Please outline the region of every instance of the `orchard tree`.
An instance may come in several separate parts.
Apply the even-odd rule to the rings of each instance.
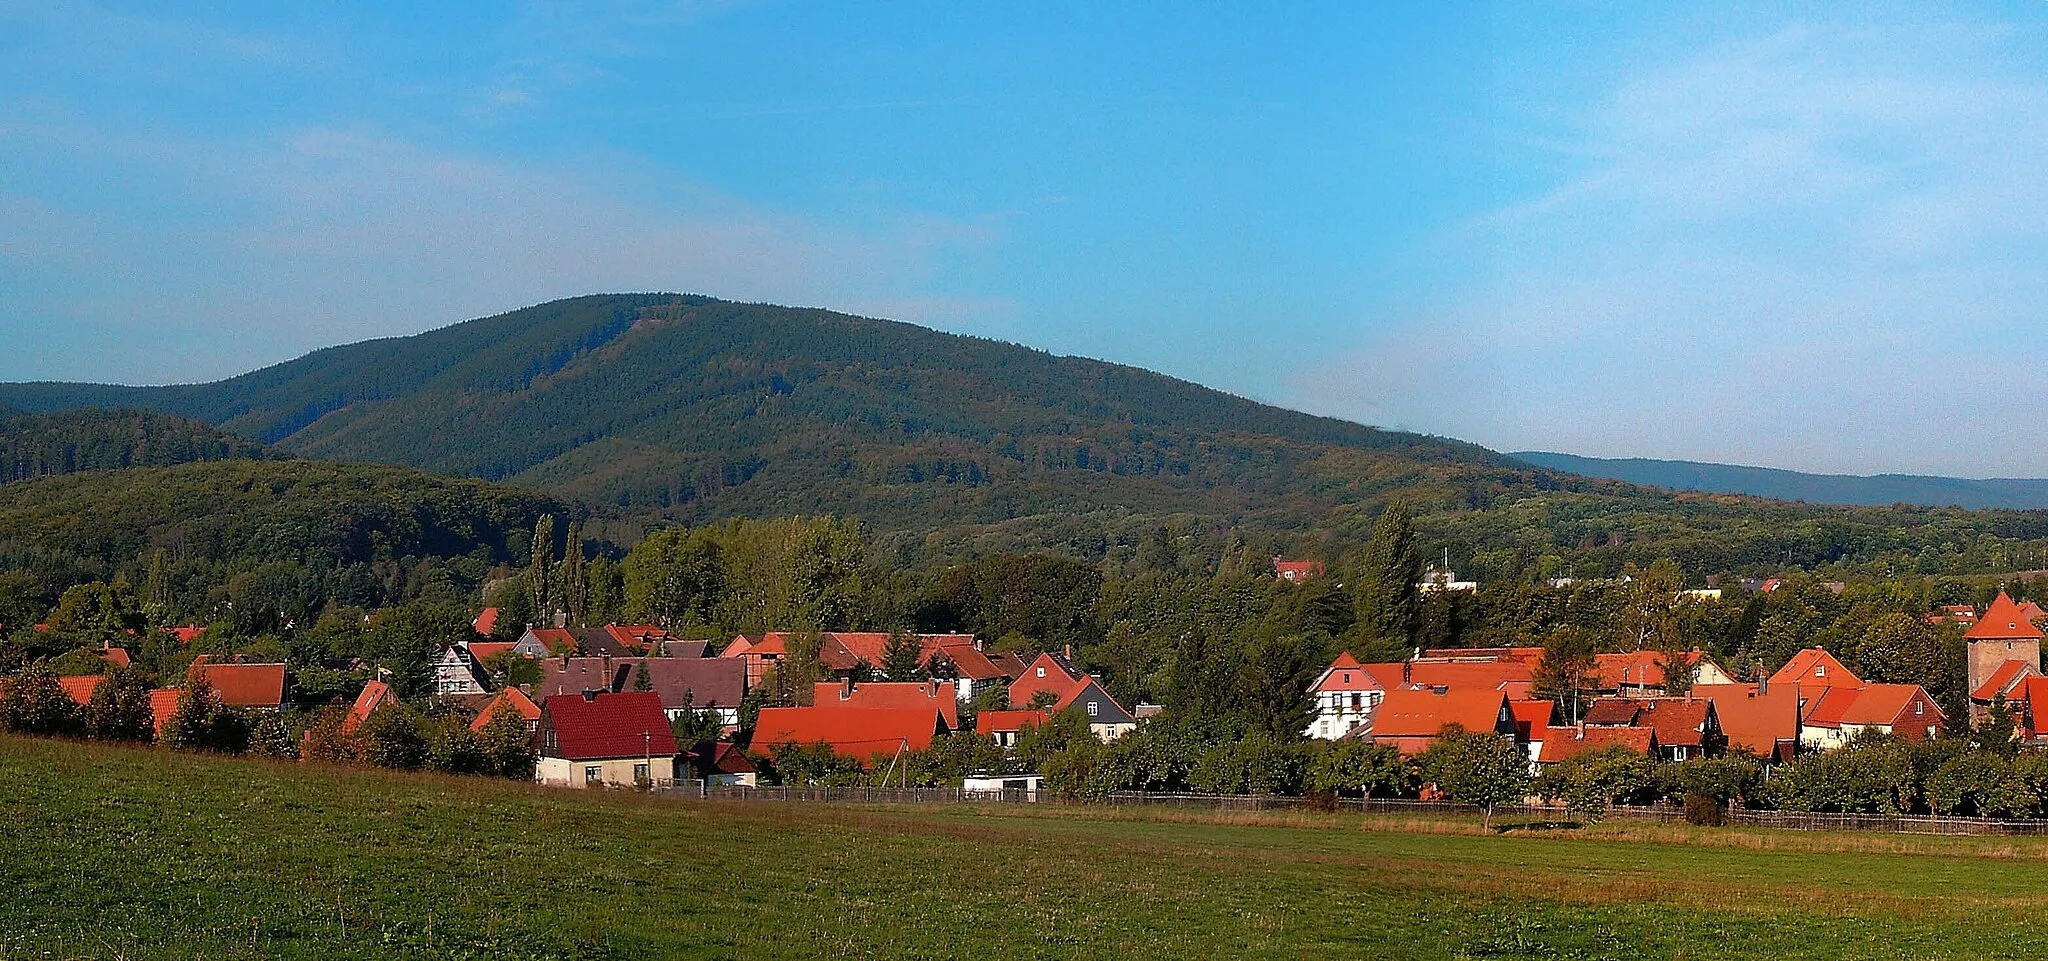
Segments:
[[[1450,800],[1477,805],[1484,809],[1483,825],[1490,830],[1494,806],[1528,797],[1530,784],[1527,755],[1512,739],[1490,732],[1471,732],[1453,723],[1447,726],[1416,760],[1424,781],[1433,784]]]

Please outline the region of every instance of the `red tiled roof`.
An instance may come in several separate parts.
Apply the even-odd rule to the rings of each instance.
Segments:
[[[1034,727],[1044,723],[1050,718],[1046,712],[1027,710],[1004,710],[1000,711],[982,711],[976,717],[976,733],[985,735],[1007,732],[1019,732],[1028,727]]]
[[[2020,613],[2032,622],[2048,616],[2048,610],[2031,599],[2019,604]]]
[[[492,635],[499,617],[499,608],[484,608],[473,622],[473,629],[477,634],[487,636]]]
[[[1374,737],[1435,737],[1446,725],[1459,724],[1469,731],[1484,732],[1499,729],[1501,714],[1506,703],[1506,696],[1494,690],[1452,689],[1442,694],[1427,690],[1389,690],[1384,696],[1372,719],[1369,734]]]
[[[1777,688],[1760,695],[1752,685],[1729,684],[1725,685],[1697,685],[1692,689],[1695,695],[1712,701],[1722,730],[1731,748],[1745,749],[1765,757],[1771,757],[1780,750],[1780,744],[1797,743],[1799,728],[1799,698],[1797,688]]]
[[[821,632],[819,659],[829,670],[840,671],[850,670],[860,664],[876,667],[882,664],[891,635],[886,632]],[[739,637],[721,653],[722,657],[754,656],[759,657],[779,657],[787,653],[787,642],[793,636],[791,632],[766,632],[758,638]],[[915,636],[920,648],[920,664],[928,662],[932,654],[945,648],[960,646],[974,647],[974,634],[921,634]]]
[[[628,663],[599,657],[572,657],[568,658],[548,658],[541,661],[542,679],[534,689],[535,695],[543,700],[557,696],[575,696],[587,691],[610,692],[621,690],[631,679],[625,673]]]
[[[132,666],[132,660],[129,654],[125,649],[117,647],[107,647],[102,652],[103,659],[112,666],[125,668]]]
[[[1382,689],[1381,683],[1359,662],[1349,652],[1338,655],[1312,688],[1316,692],[1378,691]]]
[[[1860,690],[1854,698],[1849,700],[1835,717],[1836,724],[1891,726],[1908,713],[1917,701],[1921,702],[1924,717],[1936,720],[1943,720],[1940,710],[1918,685],[1896,684],[1872,684]]]
[[[668,640],[672,637],[665,629],[655,625],[624,625],[608,624],[601,629],[624,647],[644,652],[660,641]]]
[[[1051,691],[1061,704],[1069,702],[1086,686],[1086,676],[1075,677],[1058,658],[1042,652],[1008,688],[1008,699],[1013,706],[1028,706],[1040,691]]]
[[[874,682],[853,684],[850,694],[843,683],[821,682],[814,685],[813,705],[837,705],[856,708],[935,708],[939,710],[949,729],[959,729],[957,688],[942,682]]]
[[[1443,648],[1425,649],[1420,660],[1508,661],[1520,661],[1533,664],[1541,660],[1543,647],[1493,647],[1489,648]]]
[[[1969,695],[1974,700],[1990,701],[2002,694],[2009,694],[2019,681],[2031,674],[2039,674],[2038,670],[2029,662],[2019,659],[2011,659],[2002,663],[1985,682]]]
[[[1642,702],[1631,698],[1605,697],[1596,699],[1589,705],[1582,721],[1588,726],[1634,726],[1642,714]]]
[[[1549,725],[1555,710],[1555,702],[1550,700],[1510,700],[1510,708],[1514,716],[1517,738],[1524,741],[1538,740]]]
[[[920,750],[928,747],[944,722],[936,708],[855,708],[836,705],[762,709],[757,719],[753,743],[771,756],[779,745],[792,742],[800,744],[824,743],[841,755],[867,762],[878,757],[892,756],[902,750]]]
[[[530,633],[552,654],[557,655],[576,652],[580,646],[579,639],[567,628],[531,628]]]
[[[1390,688],[1402,685],[1404,676],[1409,685],[1492,691],[1500,691],[1508,683],[1533,681],[1532,664],[1520,661],[1485,661],[1479,662],[1418,660],[1404,663],[1366,665],[1366,669],[1384,685]]]
[[[1616,746],[1620,746],[1648,755],[1657,745],[1655,732],[1648,728],[1625,727],[1549,727],[1545,732],[1537,759],[1539,763],[1557,763],[1582,752]]]
[[[748,774],[757,773],[758,769],[751,759],[729,742],[715,742],[709,746],[710,760],[701,766],[712,773],[731,774]]]
[[[958,677],[974,681],[1013,679],[1012,669],[1003,665],[969,644],[950,644],[939,648],[927,658],[927,666],[934,657],[943,657],[952,664]]]
[[[194,662],[193,669],[202,673],[226,706],[275,708],[282,704],[286,667],[283,663],[261,664],[207,663]]]
[[[150,699],[155,736],[161,740],[164,728],[175,712],[183,692],[175,688],[159,688],[151,691]]]
[[[468,649],[472,658],[480,665],[486,658],[512,650],[516,646],[516,642],[497,642],[477,641],[469,644]]]
[[[165,628],[166,632],[172,635],[182,645],[188,645],[204,633],[206,628],[195,625]]]
[[[77,703],[82,706],[88,703],[93,693],[106,676],[96,675],[63,676],[58,678],[58,682],[68,696]]]
[[[1296,582],[1323,575],[1325,571],[1324,562],[1317,560],[1291,560],[1275,557],[1273,563],[1275,575],[1282,579]]]
[[[471,724],[470,729],[476,732],[482,732],[501,710],[515,711],[522,719],[530,724],[540,718],[542,711],[524,692],[515,687],[508,687],[500,692],[481,710]]]
[[[1633,652],[1595,654],[1595,661],[1599,687],[1604,690],[1618,690],[1623,687],[1662,687],[1666,682],[1662,653],[1654,650],[1640,650]],[[1701,656],[1699,651],[1691,651],[1686,656],[1688,663],[1697,664]]]
[[[2021,687],[2019,693],[2026,709],[2021,723],[2031,722],[2028,733],[2033,737],[2038,738],[2048,734],[2048,677],[2037,675],[2026,678]]]
[[[1770,685],[1799,685],[1803,687],[1862,687],[1863,681],[1824,648],[1801,649],[1770,677]]]
[[[548,756],[577,760],[647,756],[672,756],[680,754],[658,697],[649,691],[600,694],[589,700],[574,695],[547,698],[543,705],[543,725],[551,734],[543,749]]]
[[[2008,594],[2001,592],[1975,624],[1965,634],[1965,638],[1973,640],[2007,640],[2042,639],[2044,636],[2040,628],[2034,625]]]
[[[370,715],[378,707],[385,704],[398,704],[399,700],[387,683],[377,680],[371,680],[363,689],[355,700],[341,725],[341,731],[345,734],[355,731]]]

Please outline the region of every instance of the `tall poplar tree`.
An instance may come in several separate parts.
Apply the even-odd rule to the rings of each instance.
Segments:
[[[1419,633],[1422,607],[1419,586],[1424,569],[1410,512],[1406,505],[1397,501],[1384,508],[1365,550],[1354,591],[1356,646],[1374,655],[1405,654]]]
[[[528,586],[534,614],[539,626],[545,627],[552,626],[550,615],[556,600],[551,590],[554,517],[550,514],[544,514],[538,521],[533,538],[530,565],[528,575]]]
[[[580,626],[584,625],[588,607],[588,584],[585,577],[582,525],[580,520],[572,520],[568,527],[561,576],[563,597],[572,622]]]

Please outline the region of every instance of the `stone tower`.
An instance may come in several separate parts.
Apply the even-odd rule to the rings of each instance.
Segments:
[[[1984,614],[1964,636],[1968,645],[1968,690],[1972,695],[2008,662],[2018,660],[2037,672],[2041,666],[2040,650],[2044,634],[2026,615],[2022,608],[2002,591]]]

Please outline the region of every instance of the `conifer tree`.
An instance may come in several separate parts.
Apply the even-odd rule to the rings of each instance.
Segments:
[[[1403,657],[1419,633],[1421,617],[1420,583],[1423,567],[1410,512],[1406,505],[1395,501],[1382,512],[1363,557],[1354,591],[1356,646],[1383,656],[1391,654]]]

